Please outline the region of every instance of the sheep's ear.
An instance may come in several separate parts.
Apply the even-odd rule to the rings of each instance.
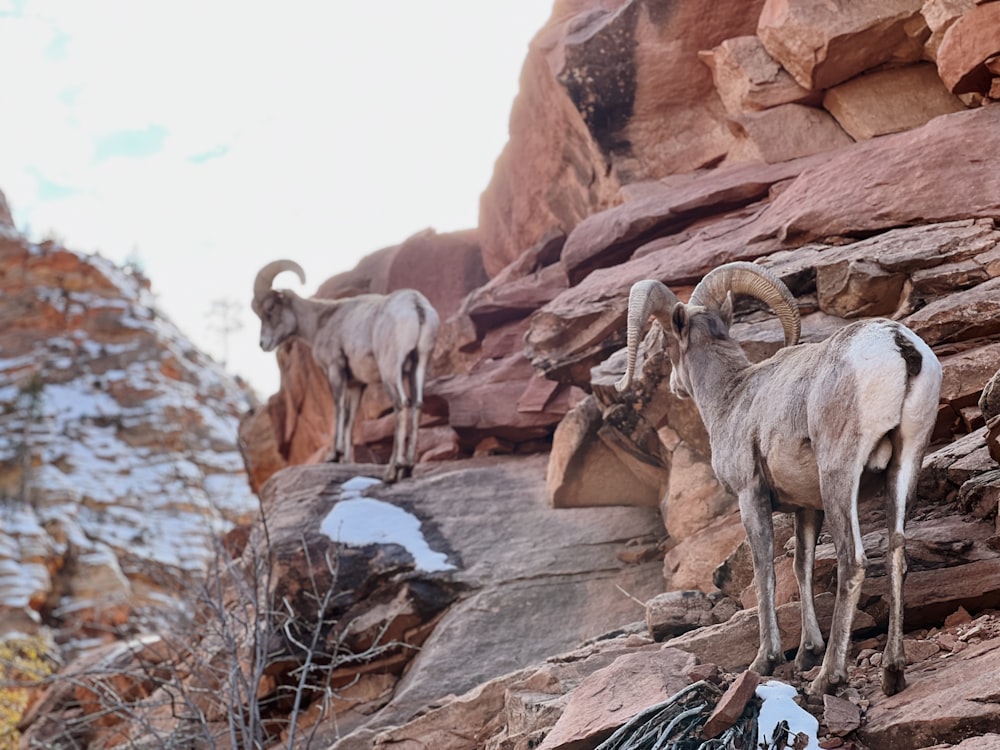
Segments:
[[[674,307],[671,316],[671,328],[674,335],[679,342],[687,333],[689,319],[686,306],[682,303],[677,303]]]
[[[732,291],[727,292],[726,297],[719,309],[719,314],[727,329],[731,326],[733,319],[734,300]]]

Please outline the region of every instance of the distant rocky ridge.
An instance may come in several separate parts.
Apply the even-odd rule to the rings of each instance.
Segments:
[[[252,406],[251,393],[187,340],[157,309],[147,281],[138,270],[124,270],[105,259],[71,251],[53,242],[33,244],[15,232],[8,218],[0,246],[0,482],[0,631],[33,633],[41,623],[53,629],[67,656],[82,648],[116,639],[115,630],[128,631],[137,608],[168,604],[181,595],[185,580],[202,572],[213,553],[212,537],[252,518],[257,508],[236,443],[237,419]]]
[[[302,344],[278,351],[283,387],[240,421],[240,442],[252,484],[262,496],[276,573],[266,601],[294,601],[294,617],[313,625],[319,650],[275,635],[272,662],[255,659],[252,638],[241,638],[225,666],[264,670],[257,686],[271,747],[311,732],[310,748],[591,749],[627,719],[693,681],[729,685],[752,659],[757,636],[749,560],[738,512],[711,472],[707,436],[694,407],[669,395],[661,331],[654,325],[645,340],[640,383],[619,395],[627,288],[638,278],[658,277],[684,297],[707,270],[727,260],[757,260],[780,274],[800,301],[806,341],[820,339],[858,316],[886,315],[903,321],[931,343],[946,369],[937,425],[910,519],[906,617],[907,689],[887,700],[877,689],[878,660],[886,621],[883,512],[877,501],[861,509],[869,570],[856,616],[849,684],[809,709],[820,718],[824,746],[872,750],[996,747],[998,721],[995,680],[1000,641],[1000,531],[998,525],[1000,422],[985,424],[978,397],[1000,366],[1000,171],[999,2],[898,0],[833,7],[804,0],[760,0],[712,5],[641,0],[557,0],[551,20],[532,41],[511,117],[510,140],[485,191],[477,229],[442,236],[429,229],[321,284],[320,297],[414,286],[428,294],[445,319],[429,390],[415,478],[369,493],[417,516],[424,540],[454,568],[428,572],[398,543],[343,545],[323,525],[353,475],[374,475],[376,466],[318,466],[333,417],[325,384]],[[127,715],[79,724],[72,740],[105,747],[177,737],[190,726],[168,713],[166,696],[198,693],[205,675],[191,669],[164,686],[151,676],[168,663],[157,643],[130,651],[108,646],[103,656],[137,679]],[[99,686],[82,678],[78,690],[40,690],[24,723],[26,747],[67,736],[66,717],[100,709]],[[369,388],[355,437],[363,461],[383,460],[391,435],[384,396]],[[782,344],[779,327],[767,312],[743,302],[733,330],[752,358],[764,358]],[[775,550],[782,635],[791,649],[798,640],[797,598],[785,543],[791,529],[779,519]],[[246,576],[259,569],[262,527],[235,528],[225,543]],[[821,616],[829,617],[835,576],[833,548],[825,537],[818,552],[816,585]],[[198,704],[202,731],[222,737],[235,705],[222,692]],[[285,699],[319,651],[331,659],[295,714]],[[338,559],[335,622],[302,582],[333,580],[329,559]],[[222,652],[209,634],[197,633],[195,652],[215,664]],[[242,602],[236,575],[223,599]]]

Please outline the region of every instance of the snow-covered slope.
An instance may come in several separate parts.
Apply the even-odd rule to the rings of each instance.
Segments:
[[[257,511],[237,445],[238,417],[251,406],[252,393],[201,352],[158,310],[147,280],[100,257],[80,254],[52,244],[32,245],[18,237],[0,238],[0,620],[25,629],[37,618],[63,629],[67,639],[81,638],[122,623],[133,606],[170,599],[176,593],[166,583],[203,568],[213,550],[209,539]]]

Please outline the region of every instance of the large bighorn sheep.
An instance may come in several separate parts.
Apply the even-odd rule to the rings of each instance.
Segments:
[[[864,471],[886,472],[890,600],[889,632],[883,660],[882,689],[890,695],[905,687],[902,631],[905,558],[904,517],[937,414],[942,366],[926,343],[902,324],[886,319],[867,319],[849,324],[822,342],[796,345],[801,326],[794,297],[776,275],[760,265],[741,262],[722,265],[704,276],[685,305],[659,280],[639,280],[630,291],[627,330],[627,371],[616,386],[624,391],[633,379],[639,336],[650,314],[655,316],[665,330],[672,371],[669,382],[674,395],[693,398],[710,436],[713,469],[724,486],[736,495],[752,553],[758,601],[761,643],[751,669],[766,675],[784,658],[775,614],[772,511],[795,511],[795,573],[800,593],[802,633],[795,666],[803,672],[817,662],[825,647],[813,605],[812,580],[816,539],[825,516],[838,556],[837,594],[829,640],[821,668],[808,690],[821,695],[845,680],[851,626],[867,564],[859,526],[858,499]],[[734,295],[743,293],[767,302],[783,324],[786,346],[764,361],[752,365],[740,345],[729,336]]]
[[[306,275],[298,264],[289,260],[278,260],[265,265],[256,275],[252,307],[261,320],[260,347],[270,352],[287,340],[296,336],[311,344],[313,357],[328,377],[336,409],[335,429],[328,461],[353,462],[353,427],[358,405],[365,385],[382,383],[390,395],[395,416],[395,430],[392,454],[384,479],[390,483],[411,474],[415,461],[417,434],[423,403],[423,390],[428,362],[435,344],[440,323],[438,314],[426,298],[416,290],[402,288],[387,295],[369,294],[334,300],[305,299],[289,290],[275,290],[270,287],[278,272],[293,271],[304,284]]]

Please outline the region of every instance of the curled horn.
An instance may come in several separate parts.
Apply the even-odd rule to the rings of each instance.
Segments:
[[[616,384],[616,388],[620,393],[630,387],[634,375],[639,339],[648,318],[652,313],[669,331],[668,317],[679,300],[676,295],[667,287],[658,280],[648,279],[636,282],[630,289],[627,319],[627,359],[626,372]]]
[[[254,300],[259,301],[271,288],[272,283],[275,277],[280,273],[284,271],[291,271],[297,274],[301,283],[305,284],[305,275],[303,270],[296,262],[289,260],[277,260],[269,263],[260,269],[255,279],[254,286]]]
[[[793,346],[798,342],[801,331],[801,323],[796,300],[787,287],[773,271],[757,264],[748,262],[733,262],[717,267],[704,276],[692,292],[690,303],[718,310],[725,300],[728,292],[752,296],[768,304],[781,322],[785,339],[785,346]]]

